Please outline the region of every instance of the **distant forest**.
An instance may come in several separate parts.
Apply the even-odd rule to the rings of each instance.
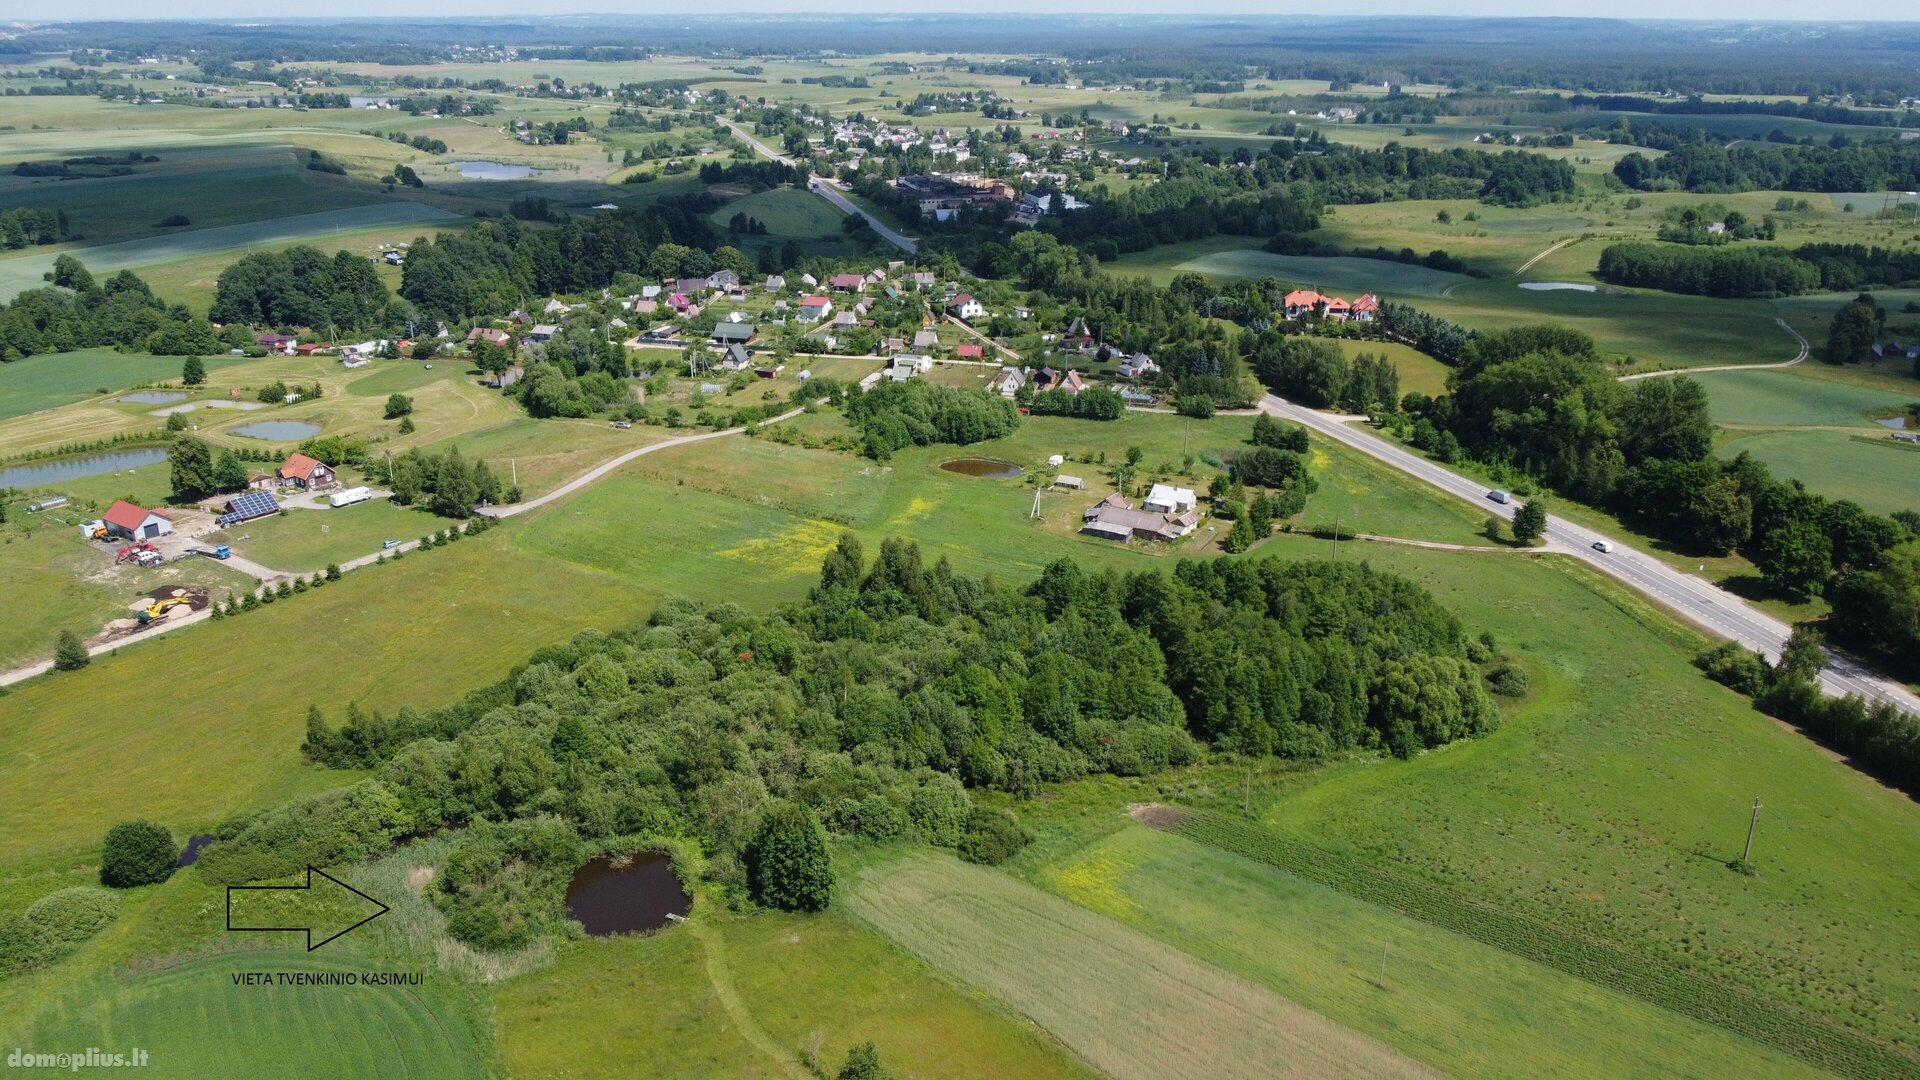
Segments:
[[[1200,17],[1004,16],[989,20],[958,14],[875,21],[867,17],[680,17],[667,23],[643,16],[600,16],[563,22],[529,19],[279,21],[270,26],[207,21],[40,24],[20,35],[9,48],[34,53],[85,50],[82,61],[125,64],[142,55],[194,55],[214,75],[225,65],[279,62],[354,61],[413,65],[445,59],[461,48],[513,46],[522,58],[629,60],[666,50],[732,56],[844,57],[850,47],[876,54],[924,50],[932,40],[951,53],[996,53],[1011,57],[994,68],[1043,84],[1073,79],[1098,84],[1157,82],[1210,91],[1237,91],[1250,81],[1307,78],[1342,84],[1441,84],[1463,89],[1534,86],[1586,93],[1850,94],[1873,100],[1909,93],[1920,28],[1895,24],[1643,23],[1609,19]]]

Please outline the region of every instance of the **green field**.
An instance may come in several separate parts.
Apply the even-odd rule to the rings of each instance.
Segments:
[[[849,910],[936,968],[990,995],[1035,1022],[1113,1080],[1143,1080],[1174,1075],[1257,1077],[1282,1073],[1316,1076],[1438,1076],[1373,1039],[1093,911],[1076,906],[1002,873],[964,863],[944,855],[916,854],[861,872],[846,897]]]
[[[484,1044],[480,1023],[457,994],[439,990],[431,976],[424,987],[276,987],[236,990],[233,974],[252,971],[338,972],[366,970],[349,958],[275,950],[203,957],[145,973],[122,974],[90,982],[64,1006],[49,1009],[5,1037],[6,1044],[46,1052],[83,1052],[91,1046],[113,1054],[138,1047],[150,1055],[142,1076],[189,1078],[252,1075],[328,1078],[487,1077],[490,1051]]]
[[[308,575],[328,565],[381,551],[386,539],[412,540],[425,533],[444,529],[448,523],[419,507],[398,507],[382,497],[340,508],[290,509],[279,515],[248,522],[208,539],[211,543],[229,542],[243,555],[273,569]]]
[[[68,249],[68,253],[80,259],[98,278],[124,268],[138,271],[147,264],[170,263],[219,252],[243,254],[254,246],[277,247],[296,242],[310,242],[324,245],[329,235],[404,224],[424,228],[459,220],[455,214],[421,203],[397,201],[180,231],[158,237]],[[42,273],[51,268],[55,255],[39,253],[0,260],[0,296],[11,297],[20,290],[40,285]],[[163,295],[163,299],[178,300],[184,297]]]
[[[1069,899],[1398,1048],[1406,1054],[1453,1075],[1495,1077],[1668,1075],[1800,1075],[1805,1066],[1716,1029],[1265,866],[1180,837],[1130,823],[1093,842],[1054,857],[1031,874],[1038,883]],[[1127,821],[1107,805],[1106,819]]]
[[[110,349],[99,348],[63,353],[38,355],[0,365],[0,420],[83,401],[94,396],[101,387],[112,393],[135,385],[179,380],[182,360],[178,357],[159,357],[144,353],[120,353]],[[238,362],[224,357],[205,360],[210,373]],[[161,422],[155,419],[151,426],[158,428]]]
[[[1241,278],[1275,277],[1283,282],[1354,295],[1368,292],[1395,297],[1432,297],[1472,279],[1465,276],[1392,261],[1357,258],[1276,255],[1250,246],[1244,238],[1223,237],[1164,246],[1125,256],[1105,266],[1116,273],[1141,275],[1164,285],[1176,275],[1189,272]]]
[[[842,217],[828,202],[814,195],[794,187],[779,187],[730,200],[709,216],[715,226],[724,231],[734,214],[743,213],[765,225],[769,236],[776,238],[811,238],[840,235]]]
[[[894,1075],[931,1079],[985,1076],[1084,1079],[1092,1074],[1054,1043],[978,996],[959,992],[912,957],[845,915],[791,916],[772,912],[741,919],[703,901],[689,923],[658,934],[570,943],[551,968],[498,985],[492,993],[503,1055],[511,1075],[530,1078],[616,1075],[642,1060],[652,1074],[692,1078],[785,1078],[805,1076],[798,1068],[818,1038],[820,1064],[834,1070],[850,1046],[872,1039]],[[608,1000],[626,1000],[636,992],[645,996],[646,1008],[606,1009]]]
[[[1745,452],[1766,464],[1775,476],[1803,481],[1808,489],[1830,498],[1851,500],[1873,513],[1886,514],[1899,510],[1920,510],[1920,448],[1892,441],[1882,428],[1882,434],[1857,436],[1830,430],[1782,430],[1739,435],[1723,443],[1718,451],[1724,456]]]
[[[1708,372],[1693,377],[1707,389],[1713,420],[1725,424],[1761,427],[1794,426],[1870,428],[1874,416],[1902,412],[1910,401],[1920,400],[1920,382],[1916,382],[1908,394],[1824,378],[1835,370],[1823,367],[1800,371],[1805,365],[1787,370]]]
[[[502,674],[540,645],[566,639],[583,627],[618,628],[640,621],[662,593],[546,560],[530,560],[516,549],[509,524],[478,538],[345,575],[343,581],[250,614],[146,641],[94,660],[88,668],[11,687],[6,712],[21,721],[0,726],[0,784],[12,794],[0,804],[0,861],[95,845],[108,825],[136,811],[182,830],[209,824],[230,813],[279,801],[286,789],[314,771],[298,754],[307,706],[315,702],[336,717],[349,701],[389,711],[402,704],[436,705]]]

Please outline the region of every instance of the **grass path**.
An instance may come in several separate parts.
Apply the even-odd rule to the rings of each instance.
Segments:
[[[704,919],[694,918],[682,924],[701,943],[707,976],[719,1002],[737,1031],[757,1050],[792,1080],[813,1080],[810,1075],[753,1017],[733,980],[720,936]]]
[[[1623,375],[1619,381],[1631,381],[1680,373],[1693,374],[1721,371],[1741,371],[1788,368],[1796,365],[1807,359],[1810,353],[1810,343],[1801,333],[1789,325],[1783,318],[1775,317],[1774,322],[1797,341],[1798,353],[1788,361],[1753,364],[1716,365],[1683,369],[1667,369]]]

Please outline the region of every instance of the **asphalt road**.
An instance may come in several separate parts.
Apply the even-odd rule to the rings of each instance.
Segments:
[[[849,200],[833,182],[817,177],[811,177],[808,184],[809,190],[822,197],[844,215],[850,216],[857,215],[865,219],[879,236],[909,254],[917,253],[918,241],[897,232]],[[775,150],[738,125],[728,121],[723,121],[735,135],[764,157],[790,167],[797,165],[792,158]]]
[[[1742,599],[1697,576],[1679,571],[1613,537],[1549,514],[1546,538],[1549,548],[1585,562],[1711,632],[1777,659],[1790,634],[1790,625],[1752,607]],[[1487,497],[1489,489],[1483,482],[1459,474],[1385,440],[1357,424],[1293,404],[1269,394],[1261,400],[1262,410],[1301,424],[1493,514],[1510,520],[1517,504],[1498,504]],[[1875,675],[1858,662],[1842,654],[1830,653],[1828,666],[1819,676],[1823,689],[1835,695],[1852,694],[1874,701],[1889,701],[1908,711],[1920,714],[1920,698],[1898,684]],[[1601,553],[1592,546],[1605,539],[1613,551]]]

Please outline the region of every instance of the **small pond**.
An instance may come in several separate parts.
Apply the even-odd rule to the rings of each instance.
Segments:
[[[157,448],[143,448],[96,453],[18,466],[0,471],[0,488],[28,489],[160,463],[167,460],[166,450]]]
[[[188,395],[184,392],[162,391],[141,391],[122,395],[112,400],[117,403],[162,404],[182,400]]]
[[[1593,293],[1597,291],[1597,285],[1585,283],[1551,282],[1525,282],[1518,285],[1522,290],[1537,291],[1573,291]]]
[[[963,458],[946,461],[938,466],[942,470],[980,478],[1010,478],[1020,476],[1024,471],[1022,467],[1007,461],[979,458]]]
[[[274,441],[298,441],[317,435],[322,429],[321,425],[305,421],[289,420],[266,420],[249,423],[228,431],[233,436]]]
[[[1907,426],[1907,418],[1904,416],[1879,419],[1876,422],[1882,426],[1890,428],[1904,430]]]
[[[460,177],[483,180],[506,180],[527,178],[545,170],[538,169],[530,166],[491,161],[458,161],[451,164],[458,169]]]
[[[184,867],[194,864],[205,847],[213,842],[215,838],[212,834],[201,834],[191,837],[180,857],[177,866]]]
[[[601,856],[576,870],[565,893],[568,915],[580,922],[590,936],[601,937],[614,934],[652,931],[665,925],[671,916],[685,916],[693,902],[674,874],[670,859],[662,853],[645,852],[629,857]]]
[[[199,408],[211,408],[250,411],[266,407],[263,403],[256,401],[243,401],[222,399],[183,403],[152,411],[151,415],[164,416],[192,411]]]

